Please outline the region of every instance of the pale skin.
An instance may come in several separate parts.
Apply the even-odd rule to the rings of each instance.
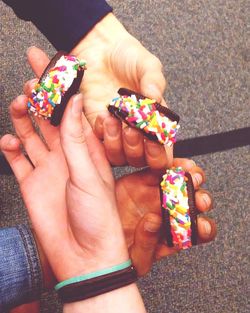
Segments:
[[[163,98],[163,94],[166,86],[166,82],[162,72],[162,65],[158,58],[149,52],[139,41],[126,31],[124,27],[114,15],[110,13],[99,22],[93,28],[76,46],[71,52],[78,57],[87,60],[87,68],[80,89],[83,95],[85,114],[92,127],[98,122],[98,137],[102,140],[104,136],[102,124],[104,116],[108,116],[106,106],[117,94],[119,87],[126,87],[133,90],[155,99],[165,105]],[[138,166],[148,165],[152,168],[158,168],[171,167],[173,160],[173,149],[169,148],[166,155],[163,147],[151,141],[144,141],[142,135],[137,133],[132,129],[128,132],[124,134],[127,149],[124,152],[123,145],[117,139],[117,134],[120,130],[114,125],[110,125],[107,119],[105,126],[106,130],[113,128],[114,130],[113,135],[106,131],[105,142],[109,147],[109,150],[113,148],[112,154],[108,154],[108,159],[112,165],[122,165],[127,164]],[[40,77],[44,69],[49,62],[47,55],[38,48],[33,47],[28,50],[28,59],[36,76]],[[136,149],[137,153],[136,157],[132,150]]]
[[[61,145],[58,146],[61,156],[65,158],[65,168],[68,174],[65,183],[63,172],[60,177],[64,183],[63,192],[63,198],[57,206],[40,206],[39,199],[34,200],[33,195],[29,198],[28,194],[34,192],[38,194],[39,183],[34,185],[31,181],[43,182],[39,178],[46,166],[53,173],[52,168],[48,166],[51,160],[44,147],[43,153],[29,153],[32,150],[27,142],[22,141],[33,163],[36,167],[36,170],[25,157],[17,146],[16,154],[6,154],[16,176],[38,238],[49,261],[55,275],[59,281],[72,277],[120,264],[129,258],[116,205],[113,176],[101,144],[94,134],[86,119],[82,118],[82,97],[78,95],[68,104],[60,130],[60,139]],[[135,312],[144,313],[145,309],[141,298],[135,283],[117,290],[83,301],[65,305],[62,312],[84,312],[91,306],[91,313],[100,312],[101,308],[105,307],[106,312],[114,313],[120,300],[126,298],[126,302],[121,309],[121,313],[131,312],[131,307]],[[50,193],[51,186],[44,186],[44,197],[48,196],[51,204],[57,204],[51,199],[61,197],[60,191],[61,185],[54,172],[47,180],[57,184],[59,192],[58,196],[53,189],[54,196]],[[35,134],[29,137],[33,144],[37,143],[41,152],[43,144]],[[111,228],[113,236],[109,236]]]

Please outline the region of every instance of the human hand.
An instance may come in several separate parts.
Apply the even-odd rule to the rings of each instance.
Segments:
[[[145,275],[151,268],[153,262],[167,256],[177,253],[178,249],[168,247],[162,237],[160,230],[162,225],[160,196],[159,187],[160,176],[159,172],[153,172],[150,168],[124,176],[116,181],[116,192],[118,207],[127,243],[131,257],[139,275]],[[194,183],[195,191],[195,199],[197,208],[200,213],[204,213],[210,211],[213,206],[213,202],[211,194],[206,190],[202,189],[201,186],[205,181],[205,176],[204,171],[191,160],[188,159],[174,158],[174,167],[181,167],[191,174]],[[198,227],[198,244],[205,243],[214,240],[217,231],[214,220],[203,215],[198,217],[197,223]],[[126,209],[121,205],[127,202]]]
[[[163,94],[166,84],[162,71],[162,65],[158,58],[149,52],[138,40],[128,33],[124,27],[114,15],[111,13],[106,16],[76,45],[71,52],[79,57],[86,59],[88,66],[88,71],[81,86],[81,90],[84,96],[84,107],[88,118],[92,126],[94,125],[97,115],[106,111],[106,106],[115,95],[120,87],[125,87],[142,93],[146,96],[154,98],[158,101],[164,103]]]
[[[152,168],[172,167],[173,157],[173,153],[172,148],[167,147],[167,154],[162,146],[149,140],[145,140],[142,134],[136,130],[129,128],[129,135],[125,137],[131,142],[132,138],[140,145],[140,154],[132,159],[123,148],[122,144],[117,139],[119,136],[119,128],[114,125],[112,131],[108,124],[103,126],[103,119],[108,113],[106,106],[116,95],[119,88],[124,87],[134,90],[144,95],[155,99],[165,105],[163,98],[166,82],[162,72],[162,66],[158,58],[153,55],[142,46],[140,42],[130,35],[111,12],[99,22],[95,26],[77,45],[72,51],[72,54],[87,61],[87,70],[84,75],[83,81],[80,88],[84,99],[84,112],[92,127],[96,124],[98,137],[107,141],[111,140],[116,141],[118,151],[113,151],[113,153],[107,156],[111,164],[116,165],[122,165],[129,164],[135,166],[141,166],[148,165]],[[34,47],[28,50],[28,60],[36,74],[39,78],[50,59],[40,50]],[[111,130],[104,139],[104,128]]]
[[[154,261],[178,252],[177,249],[167,247],[160,236],[161,220],[161,208],[159,188],[160,174],[165,165],[160,158],[156,157],[152,160],[156,163],[154,169],[161,169],[161,171],[155,171],[149,168],[145,170],[128,175],[121,178],[116,182],[116,191],[118,206],[122,223],[130,253],[139,275],[144,275],[149,271]],[[118,155],[123,152],[117,147],[120,143],[132,165],[134,161],[137,161],[141,151],[141,144],[130,145],[129,140],[133,141],[136,134],[131,128],[127,127],[122,129],[122,125],[120,121],[111,116],[103,117],[103,122],[104,143],[105,150],[107,156],[115,156],[115,151]],[[175,158],[173,161],[173,167],[181,167],[192,174],[196,190],[196,199],[197,209],[201,212],[205,212],[211,209],[212,205],[212,198],[210,193],[200,188],[200,186],[205,180],[205,175],[203,170],[195,165],[192,160]],[[199,243],[212,241],[216,235],[216,227],[215,222],[211,219],[203,216],[198,219],[198,239]],[[109,127],[115,127],[119,129],[116,140],[109,139],[107,133]],[[156,155],[160,148],[159,144],[155,145]],[[121,204],[126,202],[127,204],[126,211]],[[94,131],[98,132],[98,128],[96,123]],[[200,177],[198,183],[196,177]]]
[[[15,128],[19,139],[7,134],[0,140],[1,148],[12,168],[18,180],[23,197],[38,238],[50,263],[54,273],[58,280],[63,280],[76,275],[121,263],[128,259],[128,255],[116,206],[114,191],[114,185],[112,173],[100,142],[94,135],[91,128],[86,120],[81,123],[82,105],[81,96],[78,95],[71,100],[67,109],[60,129],[55,128],[45,121],[39,120],[41,130],[48,146],[40,139],[34,129],[26,108],[27,97],[21,95],[12,103],[10,110]],[[20,149],[20,140],[32,163],[27,160]]]

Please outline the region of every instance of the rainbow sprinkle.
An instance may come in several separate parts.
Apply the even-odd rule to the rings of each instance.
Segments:
[[[61,103],[61,100],[66,91],[69,89],[77,75],[77,71],[86,69],[86,62],[78,59],[74,56],[70,55],[64,55],[56,62],[55,66],[50,69],[45,78],[37,83],[32,91],[32,95],[28,102],[28,110],[36,116],[42,117],[45,119],[50,119],[52,114],[55,107]]]
[[[192,247],[191,234],[191,224],[190,211],[188,202],[187,183],[187,178],[185,175],[185,171],[180,167],[167,170],[165,174],[161,183],[162,197],[162,207],[168,211],[170,219],[171,232],[172,236],[173,242],[174,247],[181,249],[186,249]]]
[[[172,146],[172,144],[176,142],[176,134],[179,127],[176,121],[173,121],[163,114],[156,109],[156,101],[152,99],[147,98],[143,99],[138,99],[136,95],[126,96],[128,95],[124,95],[113,99],[109,105],[115,107],[119,109],[119,111],[123,111],[127,113],[127,117],[125,119],[129,125],[133,125],[137,128],[141,129],[145,132],[156,136],[159,142],[164,145]]]

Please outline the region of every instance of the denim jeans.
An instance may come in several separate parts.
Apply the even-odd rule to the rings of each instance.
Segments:
[[[31,231],[27,225],[18,225],[17,227],[5,228],[0,228],[0,311],[1,313],[10,308],[39,298],[43,288],[42,271],[38,253],[35,241]]]

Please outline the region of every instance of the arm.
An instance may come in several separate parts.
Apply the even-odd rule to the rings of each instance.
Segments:
[[[32,167],[19,148],[20,141],[16,138],[9,147],[9,136],[2,137],[1,147],[11,165],[19,183],[22,194],[36,233],[56,277],[60,282],[70,278],[109,268],[127,261],[129,257],[116,205],[113,176],[101,144],[95,136],[86,119],[82,118],[82,97],[78,95],[69,102],[60,128],[54,128],[41,120],[41,128],[45,127],[49,137],[47,142],[51,146],[53,151],[49,151],[40,139],[34,132],[32,136],[27,137],[23,131],[29,129],[33,133],[31,121],[26,112],[22,115],[17,116],[15,110],[11,109],[14,123],[18,134],[35,168]],[[144,307],[138,291],[134,283],[117,291],[114,291],[82,301],[82,295],[79,299],[79,310],[91,305],[98,310],[105,304],[110,312],[117,310],[117,304],[122,297],[126,296],[128,302],[123,309],[129,310],[132,305],[137,312],[144,312]],[[19,107],[26,106],[26,98],[22,96],[18,98],[14,105]],[[78,303],[65,305],[65,310],[72,310],[77,311]],[[51,142],[57,131],[60,136],[60,141]],[[41,194],[41,184],[46,183]],[[55,163],[58,173],[54,171]],[[108,286],[117,286],[115,283]]]
[[[121,288],[105,294],[83,301],[64,305],[64,313],[78,313],[84,312],[99,313],[104,311],[106,313],[117,313],[119,307],[119,313],[146,313],[140,294],[136,285],[133,284],[126,287]]]
[[[66,110],[61,128],[61,137],[62,147],[65,155],[69,170],[69,180],[67,184],[66,196],[71,223],[75,224],[75,226],[82,227],[82,233],[86,233],[85,241],[88,237],[90,242],[97,243],[97,251],[92,251],[93,255],[86,255],[86,261],[88,271],[93,267],[93,258],[97,260],[94,269],[104,263],[106,258],[106,264],[119,264],[122,260],[127,259],[128,255],[124,246],[124,239],[123,235],[120,231],[121,227],[117,214],[117,206],[114,212],[112,201],[113,196],[110,192],[110,188],[114,191],[114,186],[110,174],[110,168],[105,157],[104,152],[100,143],[94,135],[93,131],[85,118],[82,119],[82,106],[81,97],[75,96],[72,103],[69,104]],[[93,313],[97,313],[101,311],[105,308],[105,312],[110,313],[116,313],[119,306],[119,312],[124,313],[129,313],[133,311],[139,313],[146,313],[145,308],[137,287],[134,283],[127,286],[84,301],[82,301],[64,305],[64,313],[91,311]],[[75,221],[75,217],[81,217],[75,211],[77,207],[81,206],[81,210],[84,212],[84,207],[91,209],[87,202],[94,203],[91,199],[94,194],[97,199],[96,205],[91,210],[99,211],[96,206],[99,203],[103,203],[102,208],[98,213],[104,215],[109,214],[109,222],[104,217],[100,217],[94,221],[91,218],[91,214],[86,212],[90,217],[89,222],[90,226],[84,226]],[[97,227],[101,220],[105,221],[105,231],[102,227],[102,238],[98,238],[100,232]],[[106,246],[105,253],[98,251],[98,245],[101,249]],[[94,228],[96,233],[95,238],[92,238]],[[75,236],[78,237],[78,232],[75,228]],[[101,181],[96,180],[98,176],[101,177]],[[85,242],[85,249],[89,247]],[[114,248],[119,251],[114,253]],[[91,180],[87,178],[91,174]],[[101,193],[104,187],[105,193]],[[103,200],[102,202],[98,201],[98,198]],[[105,234],[107,228],[109,234]],[[90,174],[87,174],[87,169]],[[79,188],[80,192],[76,190]],[[112,235],[110,232],[112,228]]]
[[[88,0],[83,1],[81,0],[52,0],[54,1],[46,0],[42,1],[26,0],[2,0],[12,8],[17,16],[22,19],[30,21],[37,27],[58,50],[64,50],[68,51],[78,43],[82,37],[86,35],[94,25],[100,21],[107,14],[112,11],[111,7],[103,0],[94,1]]]

